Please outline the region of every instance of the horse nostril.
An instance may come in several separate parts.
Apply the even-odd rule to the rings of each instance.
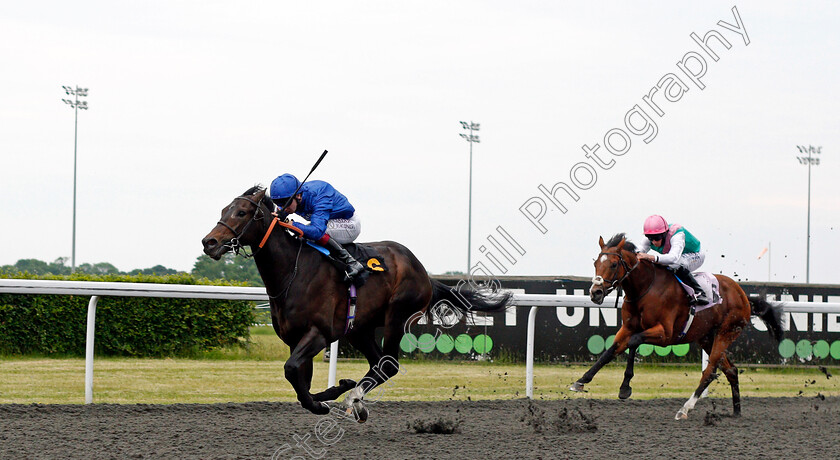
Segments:
[[[216,239],[214,238],[205,238],[202,242],[205,248],[210,248],[215,247],[218,243]]]

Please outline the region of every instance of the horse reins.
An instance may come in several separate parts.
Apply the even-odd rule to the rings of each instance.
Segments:
[[[272,220],[266,232],[256,250],[249,254],[244,251],[244,247],[239,239],[253,222],[264,217],[264,212],[259,203],[245,196],[235,197],[235,200],[245,200],[254,205],[256,209],[251,219],[238,231],[226,223],[221,221],[216,222],[223,226],[235,235],[227,245],[236,254],[248,258],[254,257],[263,247],[272,233],[276,225],[281,226],[301,237],[303,234],[302,230],[290,224],[285,222],[276,216]],[[266,286],[266,292],[270,299],[275,299],[283,294],[287,295],[292,283],[296,276],[298,267],[298,263],[303,243],[303,239],[301,239],[295,262],[295,266],[290,279],[285,289],[278,294],[274,295],[270,295]]]
[[[616,300],[616,307],[622,290],[621,283],[629,277],[630,273],[640,265],[641,260],[637,259],[637,263],[630,267],[629,266],[620,253],[614,253],[602,252],[598,255],[611,255],[618,256],[620,262],[626,273],[620,278],[612,281],[606,289],[604,296],[610,295],[609,294],[618,287],[618,296]],[[628,302],[636,302],[643,298],[651,289],[655,283],[658,274],[656,269],[653,266],[654,272],[654,278],[643,292],[634,299],[627,299]],[[595,276],[592,281],[593,285],[603,285],[607,282],[600,276]]]
[[[295,259],[295,263],[293,271],[285,289],[278,294],[272,295],[268,293],[268,289],[266,286],[266,293],[271,300],[276,299],[282,295],[286,298],[288,296],[288,292],[294,279],[295,280],[298,269],[298,265],[299,259],[303,245],[303,239],[300,239],[300,243],[298,251]],[[267,232],[266,239],[268,235]]]
[[[652,268],[654,273],[653,275],[653,279],[649,284],[647,288],[639,295],[636,298],[632,299],[628,299],[629,302],[636,302],[642,299],[651,289],[655,283],[658,275],[658,271],[652,264],[651,267]]]
[[[303,235],[302,230],[286,222],[275,216],[272,220],[267,231],[258,246],[256,250],[249,254],[244,251],[244,247],[239,240],[253,222],[264,217],[264,213],[259,203],[241,195],[233,200],[245,200],[254,205],[256,209],[251,219],[243,227],[239,232],[232,227],[221,220],[216,223],[222,225],[235,235],[226,245],[237,255],[241,255],[247,258],[254,257],[264,246],[276,225],[279,225],[295,233],[300,237]],[[242,254],[239,253],[242,249]]]

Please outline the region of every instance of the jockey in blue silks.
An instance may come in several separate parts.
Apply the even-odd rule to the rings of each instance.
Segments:
[[[268,191],[269,198],[277,205],[279,211],[284,211],[288,214],[295,213],[310,221],[309,225],[298,222],[292,224],[303,232],[303,237],[329,248],[348,269],[347,276],[351,280],[364,271],[364,266],[355,259],[340,245],[353,242],[360,234],[361,224],[355,209],[343,195],[327,182],[316,180],[306,182],[301,187],[299,179],[290,174],[283,174],[272,181]],[[284,209],[279,209],[299,187],[299,191]]]

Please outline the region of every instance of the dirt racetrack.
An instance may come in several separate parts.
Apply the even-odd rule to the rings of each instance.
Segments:
[[[732,418],[730,399],[702,399],[686,421],[674,421],[674,415],[684,401],[672,399],[639,401],[597,400],[512,401],[384,402],[370,404],[370,419],[363,425],[337,415],[315,416],[303,411],[296,403],[256,403],[200,405],[0,405],[0,459],[127,459],[136,458],[207,459],[334,458],[358,459],[605,458],[775,458],[819,459],[838,458],[840,434],[840,397],[815,397],[785,398],[745,398],[742,418]]]

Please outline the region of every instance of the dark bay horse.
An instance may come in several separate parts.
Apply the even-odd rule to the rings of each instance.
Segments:
[[[327,414],[331,408],[323,401],[331,401],[352,389],[345,402],[356,411],[357,420],[363,423],[367,413],[362,404],[364,395],[399,372],[399,345],[406,321],[431,307],[440,307],[439,302],[445,302],[462,316],[468,311],[504,311],[511,294],[495,295],[472,286],[451,288],[429,277],[424,267],[408,249],[397,243],[388,241],[369,244],[384,260],[387,271],[370,275],[364,285],[358,289],[354,327],[346,332],[348,309],[348,289],[343,280],[344,275],[318,251],[303,242],[297,229],[272,215],[274,206],[262,187],[254,186],[223,209],[218,223],[202,241],[205,254],[217,260],[226,252],[233,250],[237,253],[245,246],[250,246],[256,264],[269,296],[272,323],[277,335],[291,348],[291,354],[284,366],[285,376],[295,390],[302,407],[316,414]],[[312,358],[329,344],[343,336],[366,357],[371,367],[358,386],[354,380],[344,379],[338,385],[316,394],[310,394],[313,367]],[[382,349],[375,341],[374,330],[384,326],[384,341]]]
[[[585,384],[590,382],[596,373],[619,354],[629,349],[625,374],[619,393],[619,399],[629,398],[632,392],[630,385],[637,348],[643,344],[663,346],[695,342],[709,355],[708,366],[703,370],[699,385],[691,397],[676,414],[676,420],[685,419],[709,384],[717,377],[713,374],[718,367],[722,370],[731,387],[734,415],[740,415],[740,395],[737,369],[727,356],[726,350],[747,325],[751,315],[759,316],[767,326],[770,333],[777,342],[782,340],[781,309],[759,298],[748,297],[737,283],[724,275],[715,275],[720,285],[721,303],[697,313],[685,336],[680,338],[689,316],[690,305],[688,296],[673,274],[665,268],[637,257],[635,245],[625,239],[624,234],[617,234],[606,244],[599,238],[601,250],[594,264],[596,275],[590,290],[590,298],[599,305],[611,291],[621,286],[625,293],[622,309],[622,326],[616,334],[613,343],[587,372],[570,387],[574,391],[582,391]]]

